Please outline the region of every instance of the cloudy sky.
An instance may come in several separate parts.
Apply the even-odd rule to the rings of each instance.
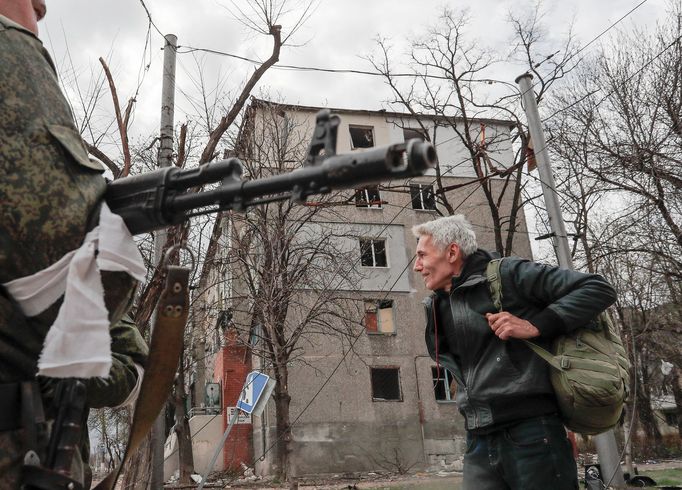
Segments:
[[[102,71],[98,58],[105,57],[115,77],[120,97],[126,100],[139,90],[133,132],[149,134],[158,128],[163,54],[161,50],[163,39],[153,26],[148,32],[148,18],[141,0],[48,0],[48,16],[41,24],[41,37],[58,65],[62,82],[75,105],[92,90]],[[424,33],[436,20],[444,5],[454,9],[469,8],[471,20],[468,32],[481,40],[481,44],[502,54],[507,54],[511,32],[507,20],[510,10],[529,9],[535,3],[528,0],[480,0],[476,2],[415,0],[319,0],[312,15],[290,41],[297,46],[284,47],[280,57],[280,64],[322,68],[371,70],[364,57],[376,52],[376,36],[390,39],[397,63],[403,58],[408,40]],[[177,68],[176,123],[188,119],[196,110],[201,76],[211,91],[225,97],[240,87],[254,65],[233,58],[191,50],[200,48],[224,52],[254,59],[264,59],[269,55],[270,43],[267,37],[255,35],[236,20],[238,11],[230,0],[145,0],[146,5],[159,32],[176,34],[180,45]],[[321,72],[275,69],[268,72],[254,93],[266,92],[271,97],[297,104],[351,108],[380,109],[391,93],[379,78],[354,74],[326,74]],[[628,30],[636,25],[650,29],[666,12],[666,0],[545,0],[543,4],[549,35],[558,38],[565,34],[569,22],[573,19],[575,32],[582,44],[587,43],[634,7],[643,3],[619,25]],[[280,20],[286,35],[303,0],[288,0],[293,12]],[[510,83],[526,68],[521,65],[508,64],[498,68]],[[103,120],[110,105],[107,97],[100,110]],[[246,1],[238,0],[236,6],[249,13]]]

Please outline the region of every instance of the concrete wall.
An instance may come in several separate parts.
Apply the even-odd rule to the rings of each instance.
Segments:
[[[339,254],[348,254],[348,260],[357,264],[356,273],[334,282],[336,289],[345,290],[384,291],[388,289],[401,292],[410,292],[410,286],[408,276],[403,273],[411,258],[406,254],[405,233],[404,226],[400,224],[368,223],[357,222],[347,223],[314,222],[305,225],[302,231],[306,234],[311,233],[334,233],[337,237],[333,245]],[[387,267],[366,267],[361,265],[360,256],[359,240],[364,238],[385,240],[386,249]]]
[[[191,417],[189,421],[194,461],[195,472],[203,475],[206,470],[215,450],[219,443],[223,432],[223,422],[222,417],[210,415],[200,415]],[[168,438],[164,447],[164,480],[167,481],[178,471],[179,465],[177,446],[177,437],[173,431]],[[224,469],[222,451],[212,471],[220,471]]]

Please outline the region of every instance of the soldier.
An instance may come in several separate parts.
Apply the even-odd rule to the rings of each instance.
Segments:
[[[105,189],[101,164],[90,160],[77,130],[68,104],[58,86],[54,65],[38,37],[37,23],[46,13],[45,0],[0,0],[0,215],[0,398],[0,488],[19,488],[22,463],[29,447],[42,457],[49,434],[47,428],[56,408],[50,405],[54,381],[37,376],[39,371],[49,376],[89,378],[87,404],[94,407],[117,405],[128,401],[138,385],[147,350],[134,325],[122,319],[133,298],[134,288],[144,271],[139,260],[124,265],[126,258],[117,247],[122,244],[126,252],[136,250],[129,235],[111,227],[111,215],[100,202]],[[114,246],[107,247],[110,236],[116,237]],[[71,475],[81,481],[81,475]]]

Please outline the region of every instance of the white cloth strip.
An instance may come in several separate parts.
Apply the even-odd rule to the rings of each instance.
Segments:
[[[111,408],[121,408],[130,406],[134,407],[138,397],[141,390],[141,386],[144,375],[144,368],[135,362],[134,366],[137,372],[137,380],[135,385],[132,390],[128,396],[121,404],[117,406]]]
[[[53,377],[108,377],[111,366],[111,344],[108,315],[104,300],[104,292],[100,274],[101,270],[126,272],[139,281],[144,280],[145,270],[141,255],[132,237],[121,218],[110,211],[106,203],[102,203],[98,226],[88,233],[79,248],[66,254],[57,262],[49,267],[34,274],[5,283],[5,287],[18,303],[26,316],[35,316],[46,309],[63,295],[64,299],[54,323],[48,331],[38,365],[40,375]]]

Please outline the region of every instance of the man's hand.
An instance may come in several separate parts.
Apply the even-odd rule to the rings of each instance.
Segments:
[[[487,313],[486,318],[493,332],[502,340],[507,340],[510,338],[527,339],[539,336],[540,332],[535,326],[528,321],[515,316],[508,312],[504,312],[497,313]]]

